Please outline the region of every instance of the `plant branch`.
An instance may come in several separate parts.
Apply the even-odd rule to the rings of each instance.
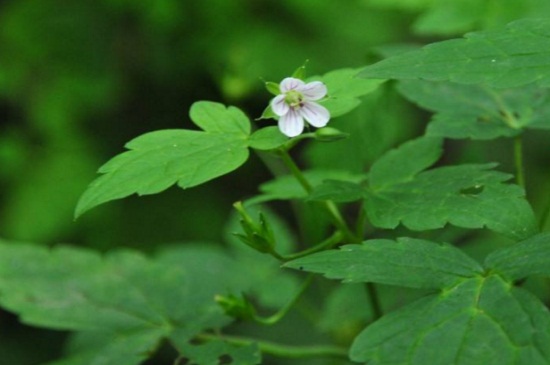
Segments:
[[[514,140],[514,157],[516,173],[516,180],[518,185],[525,189],[525,180],[523,162],[523,152],[522,139],[521,135],[517,135]]]
[[[282,308],[276,313],[268,317],[261,317],[256,315],[252,318],[257,322],[266,325],[272,325],[278,322],[287,314],[300,298],[305,291],[309,286],[313,278],[313,274],[309,274],[308,276],[292,300],[291,300]]]
[[[334,357],[348,359],[348,349],[331,345],[320,345],[302,346],[281,344],[269,341],[265,341],[252,338],[222,335],[205,334],[201,334],[196,337],[197,340],[202,341],[222,340],[230,344],[238,346],[246,346],[255,343],[263,353],[273,355],[278,357],[298,359],[309,358]]]

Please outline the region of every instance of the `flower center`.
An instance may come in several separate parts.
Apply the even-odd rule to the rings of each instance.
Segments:
[[[290,107],[294,109],[303,106],[303,102],[304,98],[302,94],[300,92],[293,90],[289,90],[285,95],[285,101]]]

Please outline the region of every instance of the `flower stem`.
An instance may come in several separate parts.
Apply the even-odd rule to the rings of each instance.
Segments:
[[[337,244],[342,240],[343,236],[340,231],[337,231],[325,240],[316,245],[302,251],[287,255],[282,256],[282,261],[288,261],[303,257],[316,252],[321,251],[325,249],[330,248]]]
[[[360,242],[360,239],[355,236],[348,226],[335,203],[331,199],[323,202],[324,205],[331,217],[335,226],[339,229],[350,242]],[[312,192],[313,188],[286,150],[282,149],[278,151],[282,160],[303,188],[308,194]]]
[[[374,283],[370,282],[369,281],[366,285],[367,292],[375,320],[380,318],[383,314],[380,303],[378,294],[377,289]]]
[[[292,300],[291,300],[282,308],[276,313],[271,316],[267,317],[254,316],[254,320],[259,323],[266,325],[272,325],[276,323],[282,319],[290,310],[294,306],[301,296],[309,286],[313,278],[313,274],[309,274],[308,276]]]
[[[516,180],[518,185],[525,189],[525,180],[523,162],[523,151],[522,140],[521,135],[517,135],[514,140],[514,157],[516,172]]]
[[[222,340],[230,344],[238,346],[246,346],[256,343],[261,351],[264,353],[284,358],[291,358],[296,359],[311,358],[334,357],[346,359],[349,357],[347,356],[348,349],[331,345],[322,345],[302,346],[281,344],[269,341],[265,341],[252,338],[222,335],[205,334],[201,334],[196,337],[197,340],[202,341]]]

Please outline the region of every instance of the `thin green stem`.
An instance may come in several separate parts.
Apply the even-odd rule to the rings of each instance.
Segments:
[[[365,226],[367,222],[367,218],[366,211],[364,206],[365,202],[363,199],[360,205],[358,213],[359,215],[357,219],[356,226],[356,233],[355,233],[358,238],[363,239],[365,235]]]
[[[282,256],[282,261],[288,261],[303,257],[308,255],[334,246],[339,243],[343,239],[343,235],[339,230],[325,240],[316,245],[302,251],[287,255]]]
[[[523,152],[522,139],[521,135],[517,135],[514,140],[514,157],[516,173],[516,178],[517,184],[525,189],[525,180],[523,162]]]
[[[325,209],[329,212],[334,224],[346,237],[350,242],[358,242],[360,241],[349,228],[336,205],[333,201],[328,200],[328,201],[323,202]],[[311,185],[307,180],[299,168],[286,150],[280,149],[279,154],[282,160],[303,188],[308,194],[312,192],[313,189]]]
[[[259,323],[266,325],[272,325],[280,321],[292,308],[300,298],[305,291],[309,286],[313,278],[313,274],[309,274],[308,276],[292,300],[290,301],[282,308],[276,313],[268,317],[254,316],[254,320]]]
[[[222,340],[230,344],[238,346],[246,346],[256,343],[261,351],[264,353],[279,357],[296,359],[311,358],[334,357],[346,359],[348,358],[348,349],[331,345],[323,345],[301,346],[280,344],[278,343],[251,338],[224,335],[202,334],[196,337],[197,340],[202,341]]]
[[[539,227],[541,231],[545,231],[544,230],[547,224],[548,219],[550,215],[550,199],[548,199],[548,201],[541,215],[539,222]]]
[[[379,298],[375,284],[369,281],[366,285],[367,292],[375,320],[380,318],[381,316],[382,318],[383,313],[379,299]]]

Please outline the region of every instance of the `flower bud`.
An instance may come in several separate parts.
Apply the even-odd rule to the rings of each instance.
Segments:
[[[315,134],[315,139],[322,142],[331,142],[336,141],[347,138],[349,137],[349,133],[346,133],[334,128],[330,127],[325,127],[316,130],[314,136]]]
[[[242,293],[240,298],[231,294],[227,296],[216,295],[214,299],[223,309],[226,314],[234,318],[246,320],[247,319],[252,319],[256,314],[255,309],[248,299]]]
[[[252,248],[260,252],[265,253],[273,252],[273,249],[275,245],[275,238],[272,230],[262,213],[259,214],[259,222],[256,222],[246,211],[241,202],[238,202],[233,205],[239,214],[240,216],[240,224],[245,234],[235,233],[235,234],[239,239]]]

